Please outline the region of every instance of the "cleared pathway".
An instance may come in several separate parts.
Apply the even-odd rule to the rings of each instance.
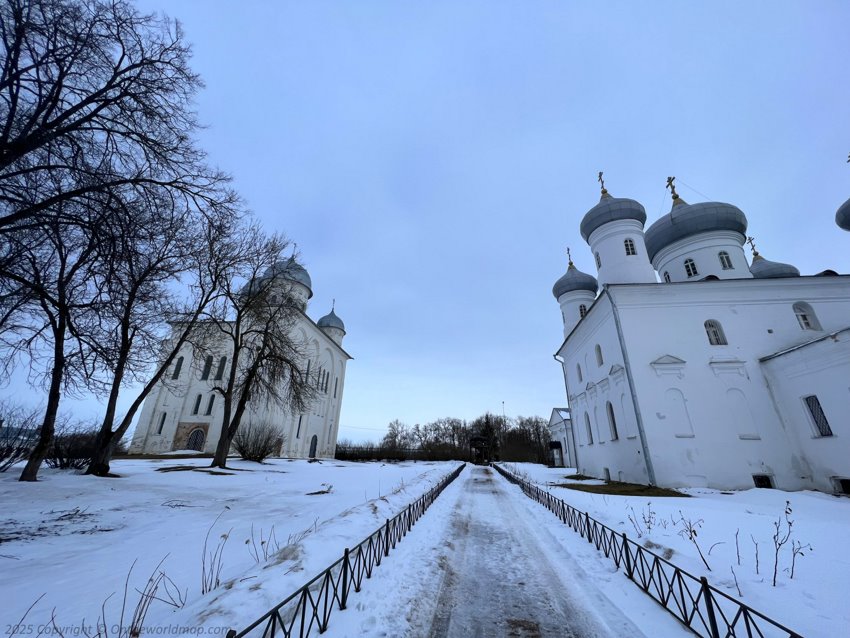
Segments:
[[[359,593],[352,595],[350,610],[333,616],[327,635],[332,637],[351,636],[402,636],[440,638],[495,637],[526,638],[557,636],[576,638],[645,635],[582,573],[577,572],[565,549],[544,530],[529,508],[537,506],[490,468],[468,466],[458,479],[449,487]]]

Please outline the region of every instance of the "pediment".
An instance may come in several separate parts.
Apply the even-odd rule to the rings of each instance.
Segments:
[[[650,365],[682,365],[687,362],[675,356],[668,354],[666,354],[653,361],[652,361]]]
[[[667,375],[674,375],[679,378],[683,378],[683,371],[687,362],[680,358],[670,354],[666,354],[649,363],[658,376]]]

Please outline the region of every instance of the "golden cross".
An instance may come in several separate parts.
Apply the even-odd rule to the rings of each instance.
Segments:
[[[754,237],[748,235],[746,243],[748,243],[751,247],[752,252],[754,256],[759,254],[755,247],[754,241]]]
[[[568,259],[569,264],[572,265],[571,254],[570,249],[571,248],[567,247],[567,251]]]
[[[332,312],[335,308],[335,298],[333,298],[332,301]]]
[[[601,187],[601,193],[605,196],[608,192],[605,187],[603,176],[603,172],[599,170],[598,175],[598,182],[600,183]]]
[[[673,201],[679,198],[678,194],[676,193],[675,186],[674,182],[675,178],[674,176],[668,176],[666,188],[670,189]]]

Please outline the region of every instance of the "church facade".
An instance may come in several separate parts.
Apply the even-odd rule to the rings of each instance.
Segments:
[[[307,412],[292,415],[276,405],[250,401],[242,427],[258,424],[271,424],[280,435],[280,456],[295,458],[333,457],[335,453],[347,362],[352,358],[342,347],[346,327],[333,310],[315,322],[307,314],[308,301],[312,294],[312,281],[306,270],[291,259],[274,264],[262,277],[277,279],[289,294],[295,295],[303,309],[294,328],[294,339],[304,345],[307,356],[301,367],[316,386],[317,395]],[[223,423],[223,403],[221,395],[212,390],[227,373],[230,354],[226,341],[222,340],[220,347],[212,346],[207,353],[197,354],[188,343],[178,355],[172,367],[145,401],[130,447],[130,453],[154,454],[180,450],[191,450],[211,453],[215,451]]]
[[[601,201],[582,218],[580,232],[593,253],[598,277],[578,271],[572,263],[552,289],[562,311],[565,339],[555,355],[562,367],[571,415],[571,429],[579,473],[615,480],[678,487],[815,489],[850,494],[850,295],[850,277],[830,271],[804,276],[793,266],[765,259],[753,248],[752,261],[745,255],[747,220],[741,209],[721,202],[687,204],[677,195],[671,178],[672,210],[645,230],[646,210],[635,200],[611,197],[603,185]],[[840,227],[850,229],[850,199],[835,218]]]

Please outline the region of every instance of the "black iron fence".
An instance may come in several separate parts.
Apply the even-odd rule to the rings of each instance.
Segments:
[[[509,481],[518,485],[527,496],[543,505],[600,551],[644,591],[696,634],[708,638],[801,638],[800,634],[791,630],[738,600],[710,585],[705,577],[696,577],[655,553],[628,538],[626,534],[614,530],[535,485],[494,464],[493,467]]]
[[[429,490],[357,545],[344,550],[343,556],[246,628],[239,632],[229,630],[226,638],[240,638],[251,635],[266,638],[281,636],[285,638],[307,638],[314,630],[322,634],[327,628],[333,609],[345,610],[351,591],[359,592],[365,579],[369,579],[373,571],[406,534],[447,486],[456,479],[464,468],[464,463]]]

